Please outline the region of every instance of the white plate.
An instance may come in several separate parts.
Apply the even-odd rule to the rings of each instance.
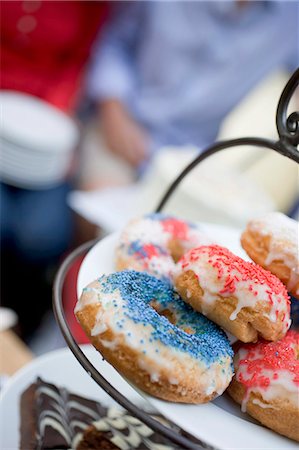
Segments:
[[[1,393],[0,408],[0,450],[17,450],[19,447],[19,428],[20,424],[19,411],[19,406],[21,393],[39,376],[46,381],[65,387],[71,391],[78,394],[101,402],[105,405],[116,404],[87,374],[77,361],[69,349],[61,349],[49,353],[33,361],[18,372],[10,379]],[[101,359],[95,349],[90,345],[84,345],[81,348],[89,359],[102,374],[130,400],[141,408],[154,410],[145,401],[115,370],[111,365]]]
[[[68,152],[74,149],[77,144],[79,136],[78,128],[73,119],[57,108],[47,102],[31,95],[9,90],[1,90],[0,95],[1,106],[3,112],[1,126],[2,136],[7,142],[24,147],[24,153],[28,148],[34,149],[40,152],[48,151],[55,154]]]
[[[186,405],[171,403],[159,400],[142,393],[142,394],[158,411],[197,438],[219,449],[234,449],[275,450],[298,449],[298,445],[294,442],[275,433],[260,425],[246,414],[241,413],[239,406],[226,395],[219,396],[215,401],[202,405]],[[114,271],[114,251],[118,237],[118,232],[109,236],[98,243],[90,250],[83,261],[79,273],[77,287],[78,296],[86,285],[104,273],[108,274]],[[221,244],[225,246],[245,259],[249,259],[239,244],[240,230],[212,224],[202,224],[202,229]]]
[[[14,327],[17,323],[18,319],[17,315],[13,310],[8,308],[0,307],[0,332],[8,329]]]

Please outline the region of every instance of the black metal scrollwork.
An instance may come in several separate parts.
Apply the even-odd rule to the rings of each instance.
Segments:
[[[294,73],[286,85],[282,93],[277,107],[276,122],[279,138],[279,140],[275,141],[268,139],[253,137],[248,137],[229,140],[218,142],[214,144],[205,150],[191,162],[173,182],[164,195],[157,207],[156,212],[160,212],[163,208],[174,191],[189,172],[201,162],[208,157],[222,150],[238,146],[249,145],[257,147],[266,148],[273,150],[279,153],[283,156],[287,157],[299,164],[299,152],[297,148],[299,141],[299,112],[294,112],[287,118],[287,112],[290,101],[295,91],[299,84],[299,67]]]
[[[288,147],[295,147],[299,145],[299,111],[291,113],[289,117],[287,117],[288,108],[290,101],[296,90],[299,84],[299,67],[294,73],[288,82],[283,91],[278,104],[276,118],[276,123],[278,132],[280,139],[281,145]],[[298,103],[299,101],[299,91],[298,93]]]

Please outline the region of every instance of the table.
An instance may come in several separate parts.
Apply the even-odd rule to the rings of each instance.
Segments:
[[[0,374],[5,375],[11,376],[18,370],[22,367],[30,362],[34,357],[33,353],[27,347],[13,331],[8,329],[0,332]]]

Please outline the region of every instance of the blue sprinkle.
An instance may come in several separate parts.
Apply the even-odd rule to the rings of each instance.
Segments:
[[[147,220],[148,219],[162,222],[166,220],[178,220],[178,219],[170,215],[166,215],[162,213],[152,213],[144,215]],[[185,220],[183,221],[191,228],[199,228],[196,224]]]
[[[94,289],[90,287],[85,287],[84,289],[83,287],[83,292],[94,292]]]
[[[129,255],[133,255],[139,259],[145,259],[149,257],[149,255],[144,245],[139,241],[141,240],[137,240],[131,242],[128,248],[128,253]],[[155,248],[156,252],[157,250],[158,255],[168,255],[167,251],[158,245],[154,244],[151,245]]]
[[[181,299],[167,283],[144,272],[128,271],[123,271],[106,276],[102,276],[99,280],[102,285],[102,292],[111,294],[115,291],[119,291],[124,302],[125,314],[127,318],[137,324],[151,327],[150,342],[156,341],[164,345],[186,353],[199,360],[204,362],[207,366],[224,357],[230,357],[232,362],[233,352],[225,333],[215,324],[199,313],[195,311]],[[176,325],[171,324],[166,317],[162,316],[149,304],[154,300],[161,310],[168,310],[176,316]],[[194,330],[194,334],[189,334],[182,330],[185,326]],[[118,322],[121,328],[124,326]]]

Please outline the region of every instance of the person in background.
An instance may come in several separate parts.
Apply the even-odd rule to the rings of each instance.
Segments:
[[[82,80],[92,44],[107,16],[107,2],[79,1],[35,1],[1,1],[1,69],[0,86],[1,90],[12,90],[33,95],[55,106],[70,115],[74,114],[81,96]],[[3,182],[0,183],[1,203],[1,304],[15,309],[18,314],[22,337],[26,338],[35,331],[44,313],[51,306],[51,284],[52,278],[49,271],[71,244],[73,235],[73,223],[71,213],[66,203],[66,196],[70,188],[70,180],[66,180],[55,187],[42,190],[23,189]]]
[[[85,162],[86,179],[82,181],[82,187],[95,188],[99,180],[107,179],[107,184],[111,183],[111,178],[123,182],[128,182],[140,171],[155,151],[165,145],[182,146],[190,144],[202,149],[215,140],[222,120],[243,97],[262,79],[279,67],[286,66],[293,70],[298,62],[298,3],[285,1],[251,1],[147,2],[121,2],[115,4],[114,16],[98,49],[94,50],[93,61],[88,81],[88,93],[98,107],[97,141],[90,149],[90,159]],[[98,154],[99,164],[94,164]],[[105,163],[113,158],[113,164]],[[99,172],[102,161],[103,173]]]

